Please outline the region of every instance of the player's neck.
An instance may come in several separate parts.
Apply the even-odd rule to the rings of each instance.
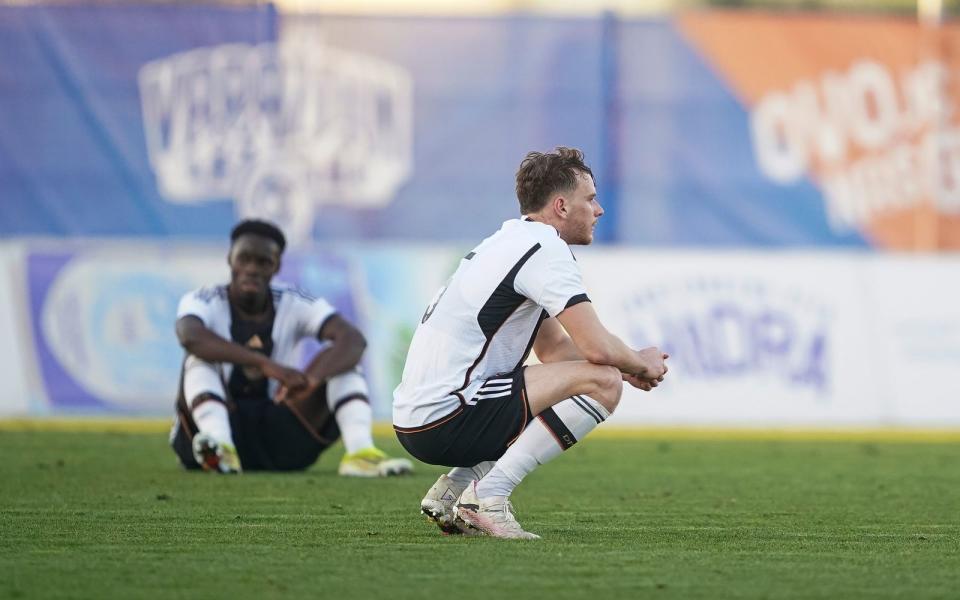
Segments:
[[[553,227],[561,238],[563,237],[561,233],[560,223],[555,221],[548,216],[540,213],[533,213],[533,214],[522,215],[522,220],[541,223]]]
[[[265,318],[270,315],[271,304],[269,300],[269,294],[265,294],[261,297],[244,297],[234,294],[232,290],[229,296],[231,304],[240,317],[249,320],[259,320]]]

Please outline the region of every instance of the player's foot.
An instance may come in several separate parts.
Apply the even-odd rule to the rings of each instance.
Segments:
[[[455,511],[455,506],[457,499],[463,491],[463,487],[457,484],[444,473],[430,489],[421,502],[421,512],[436,524],[445,535],[457,534],[476,535],[480,533],[477,529],[469,525],[461,519],[457,518]]]
[[[406,458],[391,458],[374,446],[354,453],[345,455],[341,461],[338,470],[338,474],[343,476],[372,478],[405,475],[413,472],[413,464]]]
[[[199,433],[192,439],[192,449],[195,460],[206,471],[227,474],[234,474],[242,472],[239,456],[235,448],[231,443],[218,441],[207,433]]]
[[[493,537],[512,539],[541,539],[538,535],[523,530],[513,514],[513,507],[508,497],[499,496],[480,499],[476,492],[477,481],[472,481],[462,493],[456,503],[456,515],[468,524]]]

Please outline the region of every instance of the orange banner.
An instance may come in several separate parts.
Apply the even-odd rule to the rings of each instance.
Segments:
[[[960,26],[929,27],[908,19],[718,12],[684,14],[679,23],[682,33],[720,74],[749,111],[753,149],[762,174],[775,183],[787,186],[806,178],[820,186],[831,227],[838,231],[859,231],[878,247],[926,251],[960,249],[960,90],[956,82],[960,69]]]

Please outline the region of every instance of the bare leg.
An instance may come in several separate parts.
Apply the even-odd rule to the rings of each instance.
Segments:
[[[617,368],[593,364],[585,361],[573,361],[530,366],[524,371],[527,399],[532,413],[538,416],[526,428],[485,477],[480,480],[476,492],[479,498],[508,496],[529,472],[560,454],[581,439],[614,411],[622,394],[622,377]]]
[[[524,373],[527,397],[532,413],[536,415],[562,401],[577,395],[589,396],[604,407],[609,413],[614,411],[621,397],[623,384],[620,372],[614,367],[590,363],[586,361],[571,361],[528,366]]]

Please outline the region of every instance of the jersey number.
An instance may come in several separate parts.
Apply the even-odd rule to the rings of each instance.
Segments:
[[[446,284],[439,292],[436,297],[432,302],[427,308],[421,320],[421,324],[424,324],[430,317],[433,313],[437,306],[439,302],[449,287]]]
[[[456,275],[455,272],[447,281],[445,285],[440,289],[436,297],[427,308],[421,320],[421,324],[424,324],[431,317],[439,302],[449,287],[452,280]],[[471,260],[477,253],[471,251],[462,259],[467,261]],[[461,260],[461,267],[464,264]]]

